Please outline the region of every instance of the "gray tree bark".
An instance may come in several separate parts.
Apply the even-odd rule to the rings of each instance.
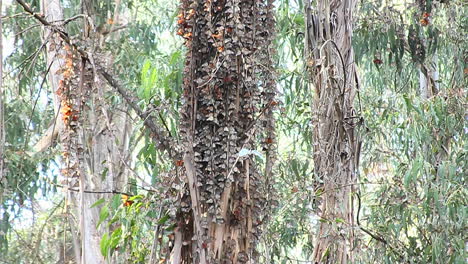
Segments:
[[[86,65],[71,47],[65,43],[58,35],[53,33],[45,27],[44,32],[44,38],[46,42],[47,65],[50,65],[49,79],[54,95],[54,109],[58,118],[52,130],[51,135],[59,134],[61,146],[63,150],[63,163],[62,176],[67,180],[69,188],[79,186],[80,194],[68,192],[73,210],[79,215],[80,223],[79,229],[81,236],[81,263],[106,263],[101,253],[99,244],[102,236],[107,230],[105,222],[98,229],[99,208],[89,208],[100,198],[109,198],[109,195],[85,192],[85,191],[108,191],[121,190],[128,174],[127,168],[129,156],[129,147],[128,143],[131,126],[125,113],[116,110],[106,102],[104,94],[108,88],[93,72],[91,65]],[[63,9],[59,0],[43,0],[40,5],[47,21],[63,21]],[[86,35],[88,39],[94,36]]]
[[[351,45],[352,31],[352,16],[357,0],[318,0],[314,11],[309,0],[306,6],[306,19],[307,23],[306,38],[306,62],[311,81],[308,86],[315,91],[313,107],[313,120],[314,129],[313,133],[315,173],[317,184],[315,193],[319,194],[317,211],[321,221],[315,239],[313,257],[313,263],[353,263],[354,231],[355,226],[353,202],[352,197],[356,181],[356,171],[359,145],[356,138],[355,129],[359,120],[355,115],[353,107],[353,101],[355,96],[357,79],[354,62],[354,53]]]

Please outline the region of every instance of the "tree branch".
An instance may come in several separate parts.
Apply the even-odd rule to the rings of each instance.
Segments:
[[[74,44],[67,33],[49,22],[41,15],[35,12],[22,0],[16,0],[16,2],[22,6],[26,12],[30,14],[42,24],[49,27],[54,32],[58,34],[64,42],[73,47],[80,55],[83,59],[95,65],[98,71],[112,88],[119,93],[143,121],[145,126],[150,130],[152,139],[155,141],[157,147],[161,150],[166,150],[173,160],[175,151],[173,148],[172,140],[169,136],[165,135],[165,131],[159,127],[149,114],[144,112],[138,105],[138,99],[128,90],[123,88],[122,86],[103,66],[96,62],[91,62],[91,61],[87,52]]]
[[[168,151],[171,158],[173,158],[172,145],[169,143],[173,141],[168,137],[164,136],[165,132],[163,129],[159,128],[148,113],[143,111],[138,105],[137,98],[126,89],[125,89],[107,72],[105,70],[101,65],[97,65],[97,70],[106,80],[110,86],[112,86],[124,99],[143,121],[145,126],[151,131],[151,136],[155,142],[157,147],[163,150]]]

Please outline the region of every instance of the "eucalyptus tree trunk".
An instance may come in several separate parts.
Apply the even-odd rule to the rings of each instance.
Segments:
[[[353,102],[356,92],[358,80],[355,69],[353,49],[351,45],[352,31],[352,16],[357,0],[318,0],[315,7],[311,7],[310,0],[306,5],[306,19],[307,23],[306,38],[306,62],[310,79],[309,87],[315,92],[313,107],[313,131],[315,175],[317,183],[316,190],[320,223],[315,239],[313,258],[313,263],[353,263],[354,233],[354,212],[352,195],[355,188],[356,178],[356,172],[359,155],[359,145],[356,138],[355,129],[359,122],[353,107]]]
[[[93,67],[84,61],[75,49],[64,42],[61,38],[46,27],[44,31],[44,41],[46,41],[47,65],[50,65],[49,80],[54,93],[54,109],[58,117],[53,129],[55,135],[59,135],[59,140],[62,151],[62,166],[61,173],[65,180],[72,209],[79,215],[79,230],[81,237],[81,263],[104,263],[105,261],[100,251],[99,241],[106,230],[105,222],[98,229],[99,208],[89,208],[99,199],[110,195],[98,194],[121,189],[125,180],[128,172],[125,162],[128,162],[128,138],[131,127],[125,114],[116,110],[106,102],[104,94],[108,89],[100,79],[94,75]],[[59,0],[43,0],[41,4],[43,14],[48,21],[63,21],[63,10]],[[95,36],[91,33],[83,36],[85,41],[92,45]],[[90,54],[99,54],[94,49]],[[91,4],[88,0],[83,4]],[[92,15],[86,11],[87,16]],[[93,32],[91,27],[88,32]],[[74,190],[79,189],[79,193]]]
[[[274,158],[275,135],[272,109],[276,104],[274,98],[276,90],[271,62],[273,30],[275,25],[273,11],[272,0],[264,1],[239,0],[225,1],[202,1],[182,0],[178,23],[180,27],[178,32],[184,39],[188,50],[184,75],[184,88],[181,132],[183,139],[183,158],[178,162],[184,166],[188,193],[186,201],[188,205],[179,215],[174,244],[171,257],[171,263],[256,263],[257,257],[255,247],[261,233],[261,227],[268,208],[266,197],[267,180],[271,177]],[[265,172],[261,172],[255,154],[263,150],[266,155]]]
[[[6,135],[4,119],[4,111],[5,109],[3,99],[4,92],[3,85],[3,22],[1,17],[0,20],[0,183],[3,179],[4,175],[4,154],[6,138]],[[0,17],[3,16],[2,8],[3,6],[3,2],[4,1],[0,0]],[[3,192],[0,192],[0,197],[3,197]]]
[[[436,53],[432,59],[432,63],[428,65],[421,63],[419,71],[420,75],[419,79],[420,95],[424,100],[436,95],[439,90],[439,74],[437,68],[437,56]]]

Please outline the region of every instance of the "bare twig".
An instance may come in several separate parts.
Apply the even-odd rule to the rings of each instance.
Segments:
[[[24,12],[20,13],[18,13],[8,16],[7,15],[3,16],[0,17],[2,21],[3,20],[11,19],[15,18],[20,17],[25,17],[29,16],[29,14]]]
[[[34,247],[34,253],[35,251],[37,255],[38,254],[38,250],[41,244],[42,240],[42,235],[45,228],[48,223],[49,219],[50,220],[57,209],[63,205],[64,199],[62,199],[57,205],[53,207],[53,208],[44,221],[39,230],[36,243]]]
[[[131,194],[127,193],[126,192],[117,190],[107,191],[101,190],[103,191],[96,190],[90,191],[92,190],[85,190],[87,189],[83,190],[84,193],[101,194],[123,194],[131,196]],[[51,181],[44,177],[45,178],[40,178],[49,184],[54,186],[58,188],[62,188],[67,189],[68,187],[68,191],[77,192],[81,191],[78,189],[74,189],[67,186],[55,183]],[[157,193],[158,191],[153,189],[149,189],[144,187],[140,185],[129,183],[137,188],[151,193]]]
[[[20,73],[21,72],[22,72],[24,64],[25,64],[32,59],[36,57],[39,52],[45,47],[48,41],[44,41],[38,49],[25,59],[14,68],[5,75],[2,79],[5,78],[11,73],[17,70],[17,69],[21,69]]]
[[[78,14],[78,15],[68,18],[69,19],[59,20],[51,21],[51,23],[62,22],[63,25],[65,25],[71,22],[80,18],[85,18],[87,17],[83,14]]]
[[[171,149],[170,140],[164,137],[164,131],[160,128],[155,123],[148,113],[144,112],[138,105],[137,100],[128,90],[123,88],[114,78],[114,77],[104,70],[105,69],[98,65],[98,71],[111,86],[118,91],[118,92],[125,100],[135,111],[137,114],[143,121],[146,127],[148,127],[152,133],[152,138],[156,141],[157,145],[160,149],[168,151],[172,158],[172,153]]]
[[[23,30],[22,30],[19,32],[15,34],[15,37],[19,36],[26,32],[35,28],[41,26],[41,24],[35,24],[31,26],[30,26]]]
[[[104,36],[114,32],[116,32],[120,30],[124,29],[128,26],[127,25],[124,25],[120,26],[113,28],[109,30],[106,30],[100,33],[103,35],[104,35]]]
[[[44,77],[40,85],[38,94],[35,100],[34,101],[33,106],[27,127],[30,127],[32,123],[33,117],[33,115],[36,109],[40,95],[44,85],[47,78],[47,76],[51,68],[52,64],[51,62],[45,72]],[[29,195],[24,192],[23,191],[20,187],[22,184],[28,181],[33,177],[34,177],[34,174],[33,174],[26,179],[22,181],[18,181],[16,188],[21,192],[27,197],[29,197]],[[27,147],[29,142],[29,129],[26,133],[25,139],[24,141],[23,150],[26,150]],[[22,167],[23,169],[24,162],[21,162],[19,168],[18,173],[19,175],[22,171]],[[22,154],[21,161],[23,161],[26,157],[27,156],[23,155]]]
[[[370,236],[374,239],[386,245],[389,243],[384,239],[384,238],[379,235],[374,234],[365,228],[361,226],[360,222],[360,218],[361,202],[361,198],[359,193],[356,193],[356,195],[358,199],[358,207],[356,219],[358,225],[361,230]]]

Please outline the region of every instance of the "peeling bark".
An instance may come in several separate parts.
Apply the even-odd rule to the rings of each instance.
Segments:
[[[321,220],[315,239],[313,258],[314,263],[353,263],[354,233],[354,211],[352,197],[356,181],[356,171],[359,145],[356,139],[355,129],[359,121],[353,108],[353,102],[356,91],[356,76],[353,50],[351,45],[352,29],[352,16],[357,0],[332,1],[319,0],[314,11],[309,0],[306,6],[307,25],[306,36],[306,61],[311,81],[309,85],[315,92],[313,108],[313,119],[314,129],[313,133],[315,177],[317,182],[316,191],[320,196],[317,200],[317,212]]]
[[[427,99],[437,95],[439,90],[439,74],[437,70],[437,55],[434,55],[432,64],[431,62],[429,66],[423,65],[425,64],[420,64],[420,70],[419,68],[420,76],[419,81],[420,95],[423,99]]]

